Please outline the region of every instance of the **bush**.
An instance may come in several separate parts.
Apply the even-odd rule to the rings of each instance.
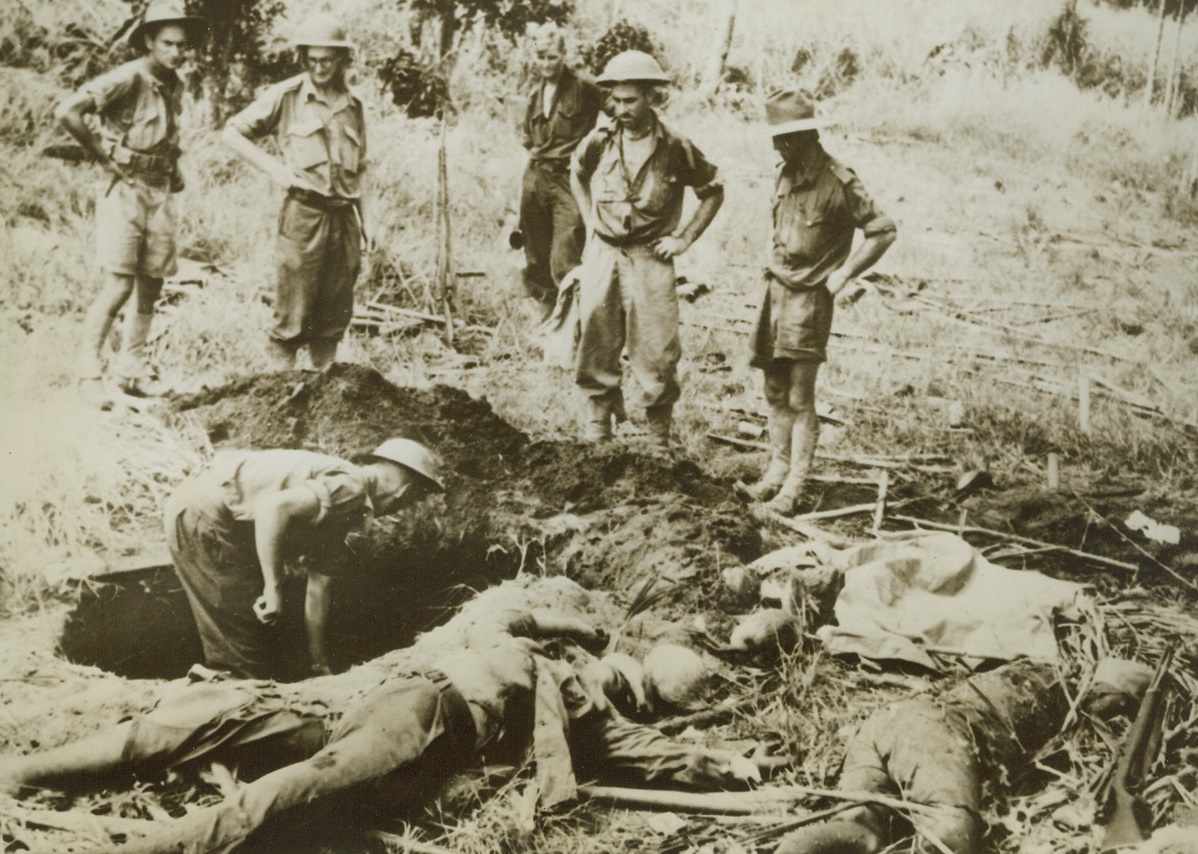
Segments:
[[[638,50],[656,57],[661,56],[662,48],[645,28],[632,24],[624,18],[611,27],[591,46],[582,48],[581,52],[585,65],[596,74],[600,73],[611,58],[622,52],[630,50]]]
[[[443,75],[434,68],[419,62],[411,51],[400,48],[395,55],[374,68],[385,91],[389,91],[393,102],[409,116],[415,118],[436,116],[450,105],[448,85]]]

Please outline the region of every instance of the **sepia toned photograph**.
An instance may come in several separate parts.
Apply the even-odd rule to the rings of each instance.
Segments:
[[[396,854],[1107,854],[1198,853],[1198,0],[0,0],[0,848],[5,852]]]

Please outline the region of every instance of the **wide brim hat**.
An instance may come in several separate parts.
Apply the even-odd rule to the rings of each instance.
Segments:
[[[783,90],[771,93],[767,98],[765,108],[768,131],[771,136],[778,136],[798,132],[816,130],[836,124],[836,120],[826,116],[817,114],[815,98],[806,90]]]
[[[326,14],[317,14],[305,20],[298,28],[292,42],[292,46],[297,49],[307,47],[341,48],[354,52],[357,46],[349,39],[347,30],[334,16]]]
[[[129,44],[136,48],[142,48],[144,35],[152,29],[168,25],[182,26],[193,44],[207,36],[208,26],[207,21],[200,17],[186,14],[182,4],[176,0],[151,0],[144,12],[141,19],[129,32],[126,37]]]
[[[595,82],[601,86],[612,86],[622,83],[635,83],[666,84],[672,82],[653,56],[641,51],[629,50],[616,55],[609,60]]]

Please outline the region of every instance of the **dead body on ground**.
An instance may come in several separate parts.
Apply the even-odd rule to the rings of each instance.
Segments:
[[[77,743],[1,761],[0,789],[17,796],[34,788],[118,785],[121,779],[197,769],[217,760],[255,778],[219,804],[148,829],[148,835],[113,849],[126,852],[231,851],[274,820],[291,821],[313,808],[344,809],[355,800],[379,810],[396,809],[430,797],[450,774],[476,766],[481,755],[533,762],[540,803],[547,807],[575,798],[578,775],[610,775],[662,785],[719,788],[760,780],[759,766],[735,751],[681,744],[623,716],[616,707],[640,695],[664,712],[701,698],[708,673],[692,665],[698,653],[669,649],[648,659],[635,692],[626,678],[631,671],[585,654],[606,644],[607,635],[570,613],[528,608],[545,591],[565,590],[571,601],[585,603],[588,595],[576,586],[549,581],[525,591],[510,583],[483,593],[445,626],[423,637],[412,650],[401,650],[343,674],[291,686],[249,680],[182,680],[148,713]],[[556,639],[578,664],[548,654]]]

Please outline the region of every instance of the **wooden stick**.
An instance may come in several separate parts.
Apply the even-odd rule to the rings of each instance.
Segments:
[[[1138,565],[1110,558],[1052,543],[1018,535],[975,526],[948,525],[903,515],[897,514],[890,517],[920,527],[960,534],[970,533],[1002,538],[1049,550],[1061,551],[1093,562],[1132,572],[1139,572]]]
[[[414,854],[459,854],[453,850],[430,843],[410,839],[401,835],[378,830],[370,830],[367,834],[387,844],[396,846],[403,851],[414,852]]]
[[[786,517],[779,514],[766,512],[766,517],[779,524],[811,540],[825,542],[837,548],[845,548],[855,543],[811,524]]]
[[[437,231],[438,237],[435,278],[437,292],[436,296],[444,317],[445,341],[452,348],[454,341],[453,304],[455,278],[452,271],[451,234],[447,173],[446,139],[448,122],[442,113],[438,149],[437,186]]]
[[[1088,435],[1091,431],[1091,409],[1090,380],[1087,374],[1083,373],[1078,376],[1078,427],[1082,433]]]
[[[826,510],[809,512],[791,517],[793,521],[812,521],[839,517],[873,511],[876,507],[876,502],[854,505]]]
[[[147,835],[157,827],[155,822],[137,819],[131,819],[109,816],[102,816],[76,811],[31,810],[11,802],[4,805],[5,816],[28,824],[86,835],[96,836],[98,831],[108,835]]]
[[[888,471],[882,471],[879,476],[878,481],[878,496],[875,507],[874,513],[872,530],[876,531],[880,530],[885,516],[890,477]]]

